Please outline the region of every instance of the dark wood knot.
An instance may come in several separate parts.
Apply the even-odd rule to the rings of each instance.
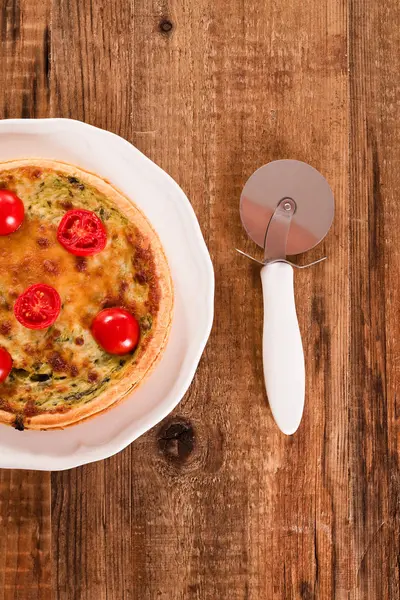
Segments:
[[[189,422],[182,420],[166,423],[161,429],[158,436],[158,446],[160,450],[166,458],[174,462],[185,462],[194,449],[195,441],[195,436],[193,427]]]
[[[300,595],[302,600],[311,600],[314,598],[314,594],[311,586],[308,582],[304,581],[300,583]]]
[[[159,29],[162,33],[167,34],[171,33],[171,32],[173,28],[173,24],[170,20],[166,19],[163,19],[159,24]]]

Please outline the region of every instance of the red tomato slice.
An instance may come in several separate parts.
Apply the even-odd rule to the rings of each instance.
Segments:
[[[4,381],[8,376],[11,371],[13,363],[11,356],[7,350],[3,348],[0,348],[0,383]]]
[[[45,284],[35,284],[26,289],[17,299],[14,305],[14,313],[17,320],[24,326],[30,329],[43,329],[48,327],[56,321],[61,309],[61,300],[57,291],[52,287]]]
[[[24,219],[24,205],[21,199],[12,191],[5,189],[0,189],[0,235],[3,236],[13,233],[20,227]]]
[[[137,346],[140,335],[140,330],[139,323],[133,315],[123,308],[109,308],[103,310],[97,314],[92,323],[91,329],[93,336],[101,347],[108,353],[120,355],[125,354],[131,351]]]
[[[69,252],[77,256],[90,256],[99,253],[105,248],[107,241],[107,234],[104,226],[100,219],[94,212],[82,209],[69,210],[62,219],[59,225],[57,233],[57,238],[60,244]]]

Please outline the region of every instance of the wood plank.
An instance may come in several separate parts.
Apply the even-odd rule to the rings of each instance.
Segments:
[[[131,451],[129,449],[110,460],[63,473],[52,473],[53,535],[53,587],[57,598],[72,600],[103,600],[133,598],[134,553],[138,550],[131,530],[137,526],[132,518],[134,492]],[[51,115],[80,119],[132,139],[132,110],[134,89],[132,48],[133,32],[132,4],[129,0],[92,3],[88,1],[72,0],[68,2],[53,2],[52,19],[52,46]]]
[[[351,159],[350,179],[351,301],[351,337],[352,377],[350,381],[350,471],[351,495],[350,516],[354,534],[354,550],[352,556],[352,598],[400,598],[400,514],[399,510],[400,490],[399,466],[400,434],[399,405],[400,371],[399,303],[400,291],[400,239],[398,207],[400,144],[400,107],[398,102],[400,57],[399,4],[395,0],[373,4],[366,13],[364,3],[355,0],[351,5],[349,38],[351,117],[350,155]]]
[[[53,548],[56,567],[54,584],[61,599],[182,599],[348,598],[350,547],[348,461],[348,361],[349,331],[348,144],[347,3],[330,0],[321,3],[305,0],[231,3],[228,10],[222,0],[174,1],[97,2],[95,11],[88,0],[53,3],[54,113],[86,120],[124,135],[175,177],[189,195],[201,223],[214,260],[217,284],[215,324],[211,340],[189,393],[173,415],[118,456],[75,472],[53,474]],[[238,204],[241,187],[254,169],[268,160],[290,156],[310,162],[326,175],[336,195],[337,209],[335,224],[325,243],[309,257],[329,254],[329,263],[296,276],[298,305],[307,361],[307,405],[303,426],[296,438],[286,439],[277,431],[266,403],[261,366],[261,292],[258,272],[234,252],[235,245],[250,250],[239,221]]]
[[[27,0],[2,0],[0,7],[0,30],[2,38],[0,49],[0,74],[2,85],[2,100],[0,104],[1,118],[38,118],[48,116],[50,85],[49,87],[50,69],[50,0],[43,0],[37,6]]]
[[[0,537],[0,599],[5,600],[48,600],[52,599],[51,584],[51,525],[50,521],[51,511],[50,478],[49,473],[40,473],[29,471],[0,470],[0,521],[2,533]]]
[[[0,522],[1,526],[0,547],[0,599],[5,600],[48,600],[52,597],[51,588],[51,573],[50,474],[44,473],[0,470]],[[47,116],[49,95],[48,79],[50,71],[49,44],[49,2],[43,0],[37,5],[26,0],[15,1],[3,0],[0,5],[0,30],[1,34],[0,57],[0,79],[3,99],[0,104],[0,118]]]
[[[223,43],[217,46],[214,71],[219,79],[217,141],[221,139],[214,174],[218,186],[212,206],[216,237],[211,240],[217,267],[217,314],[210,362],[218,372],[212,405],[221,410],[224,435],[225,473],[220,478],[219,501],[210,501],[203,535],[213,547],[222,540],[213,582],[220,596],[233,588],[235,598],[334,598],[347,589],[347,517],[346,444],[347,430],[346,385],[348,331],[347,246],[347,118],[346,9],[342,3],[271,3],[246,5],[246,17],[232,22],[222,12],[216,26]],[[244,236],[237,215],[237,200],[244,181],[256,167],[275,158],[291,157],[308,161],[324,173],[333,187],[337,203],[335,225],[326,241],[312,256],[329,255],[329,263],[296,276],[297,301],[307,363],[307,405],[302,427],[294,439],[284,438],[277,430],[265,405],[261,364],[261,301],[258,270],[230,254],[230,248],[243,245]],[[216,422],[211,409],[206,405],[203,418]],[[206,549],[197,566],[208,561]],[[227,555],[225,547],[235,548],[237,554]],[[204,597],[213,597],[211,588]],[[217,237],[225,228],[225,238]],[[244,249],[254,249],[249,241]],[[215,505],[222,507],[216,516]]]

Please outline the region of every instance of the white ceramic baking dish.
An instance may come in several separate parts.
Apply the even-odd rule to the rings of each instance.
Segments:
[[[118,187],[143,210],[160,236],[169,261],[175,288],[175,306],[170,338],[162,360],[136,392],[115,408],[84,423],[60,431],[18,431],[0,424],[0,467],[46,470],[63,470],[108,457],[122,449],[161,420],[178,404],[190,385],[209,335],[213,321],[214,279],[212,264],[194,212],[187,198],[175,181],[127,141],[116,135],[75,120],[63,119],[17,119],[0,121],[0,161],[22,158],[37,157],[65,161],[102,176]]]

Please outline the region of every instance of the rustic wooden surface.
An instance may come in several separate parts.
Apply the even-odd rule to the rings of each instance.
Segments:
[[[400,551],[400,335],[400,241],[398,207],[400,151],[400,9],[398,1],[312,0],[224,2],[220,0],[40,0],[4,0],[0,1],[1,61],[1,117],[63,116],[81,119],[125,136],[175,178],[191,198],[213,258],[216,277],[215,327],[191,389],[172,415],[125,450],[107,461],[62,473],[45,474],[0,472],[0,598],[4,600],[56,599],[65,600],[313,600],[400,600]],[[296,274],[297,300],[307,364],[307,404],[301,428],[293,438],[283,437],[276,429],[265,400],[260,353],[262,308],[258,271],[232,249],[255,250],[242,231],[237,205],[243,183],[257,166],[285,156],[310,162],[328,178],[336,197],[336,221],[325,242],[308,257],[329,256],[329,262]]]

